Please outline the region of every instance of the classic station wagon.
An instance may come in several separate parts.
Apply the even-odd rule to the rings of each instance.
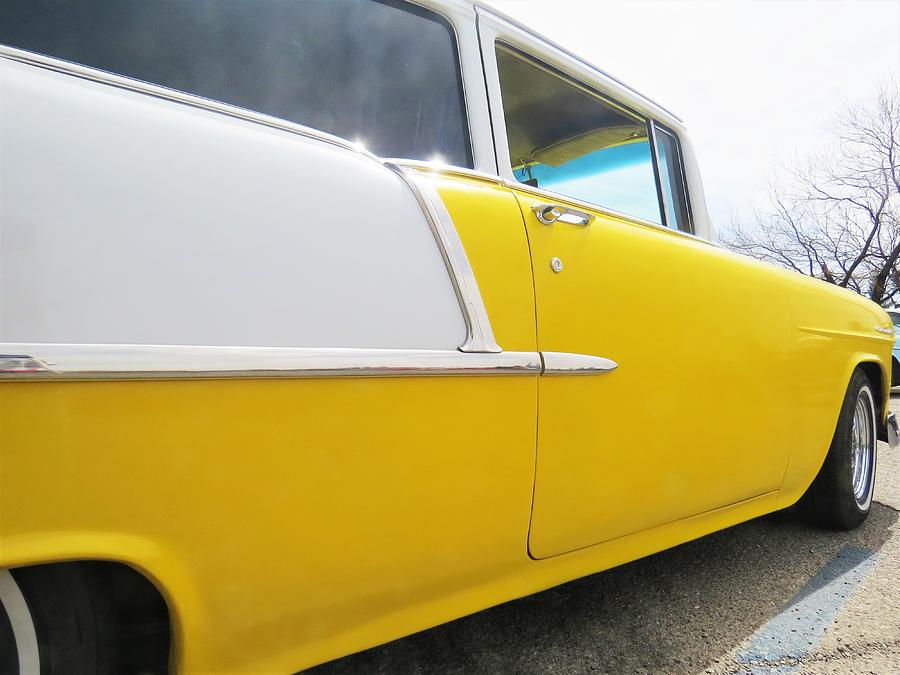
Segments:
[[[871,508],[877,436],[895,441],[896,426],[887,411],[893,326],[883,309],[849,292],[730,253],[713,244],[697,163],[683,122],[665,108],[487,6],[460,0],[111,1],[86,3],[21,0],[0,4],[0,477],[0,671],[30,673],[291,672],[612,566],[797,503],[825,527],[854,528]],[[669,348],[657,349],[662,324]]]

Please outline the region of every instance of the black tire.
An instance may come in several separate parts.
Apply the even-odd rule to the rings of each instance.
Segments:
[[[112,675],[116,672],[116,648],[117,640],[114,607],[109,593],[96,588],[95,580],[80,564],[44,565],[11,570],[11,574],[26,602],[32,623],[30,629],[36,636],[41,675],[73,674]],[[10,608],[4,607],[7,618],[11,613]],[[29,617],[18,616],[20,624]],[[17,663],[24,657],[18,656]]]
[[[871,508],[877,456],[877,412],[875,408],[875,392],[867,377],[860,369],[853,374],[843,401],[832,443],[820,471],[802,499],[799,506],[816,525],[832,529],[849,530],[858,527],[867,517]],[[863,462],[853,460],[861,455],[854,453],[854,418],[859,431],[856,447],[862,448]],[[854,491],[854,466],[863,464],[868,457],[868,465],[859,471]],[[867,411],[858,412],[858,404]],[[859,440],[868,433],[864,441]]]
[[[26,664],[38,662],[40,675],[108,675],[161,674],[167,672],[169,643],[167,617],[163,600],[155,594],[141,593],[149,582],[138,574],[118,574],[113,567],[103,563],[83,562],[79,563],[51,564],[0,571],[4,576],[0,583],[0,616],[0,646],[7,646],[7,653],[0,660],[0,675],[12,675],[27,671]],[[134,596],[135,592],[153,600],[142,604],[123,602]],[[12,627],[14,622],[18,627],[18,636]]]

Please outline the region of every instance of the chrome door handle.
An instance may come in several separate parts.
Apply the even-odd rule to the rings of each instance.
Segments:
[[[592,215],[586,212],[556,204],[538,204],[532,207],[532,210],[539,222],[546,225],[551,225],[557,221],[565,223],[583,226],[589,225],[593,219]]]

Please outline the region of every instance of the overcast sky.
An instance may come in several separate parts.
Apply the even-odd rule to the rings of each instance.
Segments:
[[[698,155],[711,216],[718,225],[766,205],[765,182],[778,165],[825,148],[829,123],[844,103],[866,100],[883,80],[900,69],[900,0],[705,2],[556,0],[490,0],[491,4],[575,52],[669,108],[686,121]]]

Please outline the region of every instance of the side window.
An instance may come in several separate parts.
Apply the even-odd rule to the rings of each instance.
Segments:
[[[519,182],[546,189],[659,224],[663,224],[647,121],[609,100],[583,87],[509,48],[497,44],[497,57],[512,173]]]
[[[692,232],[692,227],[683,166],[683,161],[677,137],[674,133],[655,123],[654,132],[660,177],[660,183],[664,204],[666,224],[672,228],[687,232]]]
[[[432,160],[468,167],[472,165],[456,42],[452,26],[436,13],[400,0],[296,0],[268,2],[241,0],[193,0],[177,2],[158,0],[6,0],[0,4],[0,42],[275,116],[362,143],[377,156]]]

